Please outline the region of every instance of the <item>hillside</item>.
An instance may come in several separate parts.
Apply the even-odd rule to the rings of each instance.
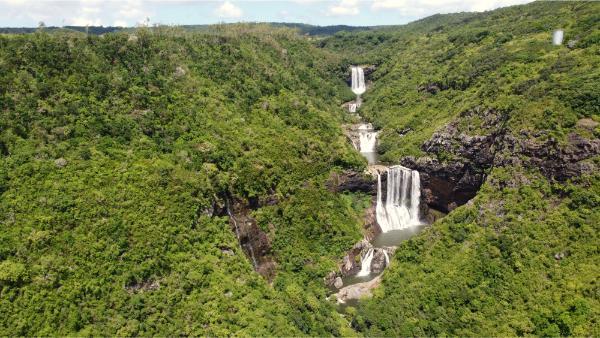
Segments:
[[[507,336],[533,334],[545,336],[600,335],[600,304],[596,296],[599,259],[597,247],[600,224],[600,179],[599,175],[600,133],[600,7],[598,3],[536,3],[506,8],[484,13],[434,16],[397,29],[377,30],[352,34],[341,33],[320,42],[320,46],[344,55],[353,63],[375,64],[371,78],[372,83],[364,98],[361,114],[381,130],[378,150],[383,161],[398,163],[420,171],[426,200],[430,206],[451,213],[419,236],[401,246],[375,297],[347,311],[354,316],[353,326],[369,336]],[[563,46],[552,46],[552,31],[561,28],[566,32]]]
[[[290,31],[243,25],[220,27],[218,31],[190,34],[174,29],[138,30],[132,35],[120,33],[97,36],[40,33],[0,37],[1,98],[0,139],[0,210],[2,229],[0,242],[1,334],[6,335],[255,335],[342,334],[346,325],[339,322],[332,306],[320,301],[325,287],[312,277],[331,269],[340,253],[361,236],[352,196],[335,195],[324,190],[321,183],[334,168],[361,168],[365,161],[352,151],[339,130],[342,112],[338,107],[347,91],[335,58],[316,49]],[[225,209],[251,205],[260,205],[260,216],[271,229],[272,255],[279,262],[273,288],[258,274],[238,244]],[[278,201],[277,206],[267,206],[268,201]]]
[[[405,25],[384,27],[314,26],[299,24],[235,24],[140,28],[84,34],[80,28],[4,31],[0,39],[0,336],[445,336],[600,336],[598,285],[600,213],[600,4],[591,2],[538,2],[486,12],[436,15]],[[412,179],[416,201],[436,215],[424,229],[393,248],[368,248],[378,224],[374,201],[381,196],[381,172],[387,163]],[[347,130],[360,119],[346,111],[356,96],[348,87],[360,64],[368,85],[357,113],[379,131],[375,145],[380,163],[370,166],[354,147]],[[380,261],[372,297],[339,307],[335,283],[341,270],[360,270],[365,249]],[[564,29],[563,45],[551,45],[553,30]],[[375,166],[375,177],[364,174]]]

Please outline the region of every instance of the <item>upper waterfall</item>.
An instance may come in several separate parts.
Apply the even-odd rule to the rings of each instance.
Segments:
[[[412,170],[398,165],[387,169],[387,190],[385,203],[382,198],[381,175],[378,173],[378,189],[377,194],[376,217],[377,221],[383,233],[393,230],[398,230],[421,224],[419,212],[420,194],[420,179],[418,171]]]
[[[364,80],[364,73],[363,68],[356,66],[352,66],[352,77],[351,88],[354,93],[358,96],[362,94],[366,91],[365,81]]]

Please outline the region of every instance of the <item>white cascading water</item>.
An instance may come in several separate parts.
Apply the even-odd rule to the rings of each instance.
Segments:
[[[351,89],[358,97],[366,91],[366,88],[364,80],[364,72],[362,68],[357,66],[352,66],[352,76]]]
[[[357,104],[355,103],[351,103],[353,104],[349,104],[348,109],[349,107],[349,112],[351,113],[355,113],[357,108]]]
[[[560,29],[559,30],[555,30],[553,33],[553,45],[561,45],[563,40],[564,35],[564,31]]]
[[[421,224],[419,213],[420,191],[420,179],[418,171],[411,170],[401,166],[394,166],[387,169],[387,194],[385,203],[383,202],[381,184],[381,175],[378,173],[378,186],[376,212],[376,219],[383,233],[393,230],[399,230]]]
[[[361,269],[357,275],[357,276],[361,277],[368,276],[370,273],[371,263],[373,258],[374,250],[373,248],[370,248],[362,259],[361,262]]]
[[[371,153],[376,152],[376,148],[377,138],[378,132],[375,132],[371,124],[363,124],[358,127],[359,133],[359,151],[363,153]]]
[[[386,267],[389,266],[389,257],[387,252],[384,248],[383,251],[383,252],[385,259],[385,265]]]

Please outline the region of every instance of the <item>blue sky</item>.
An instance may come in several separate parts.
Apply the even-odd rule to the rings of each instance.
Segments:
[[[134,26],[149,19],[149,24],[210,24],[222,22],[299,22],[317,25],[331,25],[342,24],[359,26],[374,25],[402,24],[437,13],[448,13],[466,11],[483,11],[506,6],[530,2],[526,0],[332,0],[328,1],[312,0],[290,0],[284,1],[260,0],[251,0],[237,1],[233,0],[205,1],[179,0],[161,1],[125,0],[117,1],[83,0],[56,1],[46,0],[0,0],[0,27],[35,27],[41,21],[50,26],[79,25]]]

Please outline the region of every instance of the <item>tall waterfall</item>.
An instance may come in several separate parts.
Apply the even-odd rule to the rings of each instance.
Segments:
[[[358,127],[359,135],[359,151],[362,153],[371,153],[376,152],[376,148],[377,138],[378,132],[374,131],[372,124],[363,124]]]
[[[361,269],[357,275],[358,276],[360,277],[367,276],[370,274],[371,263],[373,258],[374,253],[374,249],[370,248],[362,259],[361,262]]]
[[[383,202],[381,184],[381,175],[378,173],[378,187],[376,211],[376,219],[383,233],[393,230],[398,230],[421,224],[419,213],[420,191],[420,179],[418,171],[411,170],[401,166],[394,166],[387,169],[387,191],[385,203]]]
[[[564,31],[560,29],[559,30],[555,30],[553,33],[553,45],[561,45],[563,40],[564,35]]]
[[[362,68],[357,66],[352,66],[352,79],[351,88],[354,93],[358,96],[362,94],[366,91],[366,88],[364,80],[364,72]]]

